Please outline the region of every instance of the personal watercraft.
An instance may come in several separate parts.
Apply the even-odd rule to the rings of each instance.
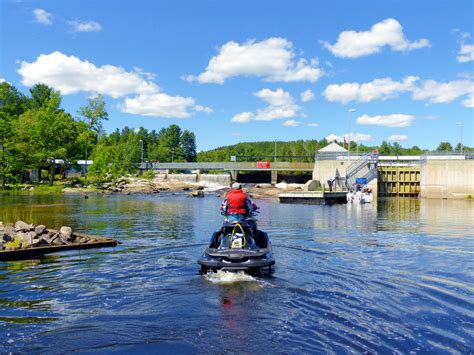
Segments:
[[[244,271],[252,273],[266,272],[271,273],[275,260],[273,259],[271,243],[267,233],[258,229],[254,218],[250,218],[237,221],[224,221],[221,229],[213,233],[209,244],[198,262],[201,266],[201,272],[206,273],[210,271],[224,270],[231,271]]]

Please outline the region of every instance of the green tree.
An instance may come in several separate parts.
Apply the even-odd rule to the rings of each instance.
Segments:
[[[27,98],[19,92],[14,86],[6,82],[2,82],[0,85],[0,179],[4,187],[8,180],[13,180],[15,172],[22,172],[24,169],[16,158],[17,153],[15,149],[15,142],[16,138],[15,130],[15,126],[19,116],[27,109]]]
[[[38,109],[31,109],[22,114],[19,118],[16,127],[16,131],[18,139],[16,146],[19,153],[19,160],[23,162],[24,166],[32,168],[50,167],[50,183],[52,186],[54,179],[54,171],[55,165],[52,160],[55,159],[62,159],[68,162],[74,154],[75,147],[78,134],[77,123],[70,114],[59,108],[61,100],[59,92],[53,92],[48,102]]]
[[[88,100],[87,106],[81,107],[78,111],[79,116],[85,120],[88,124],[90,128],[98,134],[102,131],[103,126],[101,121],[108,120],[108,113],[105,108],[105,102],[101,94],[97,96]]]
[[[184,130],[181,137],[182,151],[183,151],[184,159],[188,162],[195,162],[197,159],[195,134],[187,130]]]
[[[448,142],[441,142],[437,148],[436,151],[441,152],[452,152],[453,150],[453,149],[452,145]]]
[[[47,105],[50,101],[55,91],[51,88],[44,84],[38,83],[33,86],[30,90],[31,97],[29,100],[29,107],[35,110],[40,109]],[[58,107],[61,105],[59,100]]]

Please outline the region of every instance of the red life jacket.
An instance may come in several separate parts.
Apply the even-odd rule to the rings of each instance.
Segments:
[[[226,213],[228,214],[232,214],[247,215],[248,211],[245,200],[246,200],[247,196],[245,192],[241,189],[235,189],[237,190],[232,190],[227,196],[227,204]]]

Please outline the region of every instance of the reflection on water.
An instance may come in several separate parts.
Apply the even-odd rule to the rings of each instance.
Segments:
[[[162,194],[158,196],[92,196],[88,199],[71,196],[0,196],[0,215],[4,216],[18,209],[30,210],[34,219],[54,228],[69,224],[76,231],[115,237],[124,243],[116,248],[65,252],[27,261],[0,262],[0,352],[53,352],[57,351],[146,352],[317,352],[432,352],[469,353],[474,347],[474,287],[473,259],[474,247],[474,203],[465,201],[401,199],[384,199],[373,205],[341,205],[329,206],[281,205],[271,201],[258,201],[261,208],[259,224],[272,238],[277,266],[272,277],[254,277],[244,274],[223,273],[201,276],[196,261],[214,230],[218,228],[223,218],[218,214],[220,199],[212,195],[202,199],[189,199],[182,195]]]

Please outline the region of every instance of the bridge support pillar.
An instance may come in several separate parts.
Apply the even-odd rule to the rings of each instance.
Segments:
[[[231,181],[233,182],[237,182],[238,180],[239,171],[237,170],[232,170],[230,171],[231,177]]]
[[[271,173],[271,184],[273,185],[277,184],[278,173],[277,170],[272,170]]]

